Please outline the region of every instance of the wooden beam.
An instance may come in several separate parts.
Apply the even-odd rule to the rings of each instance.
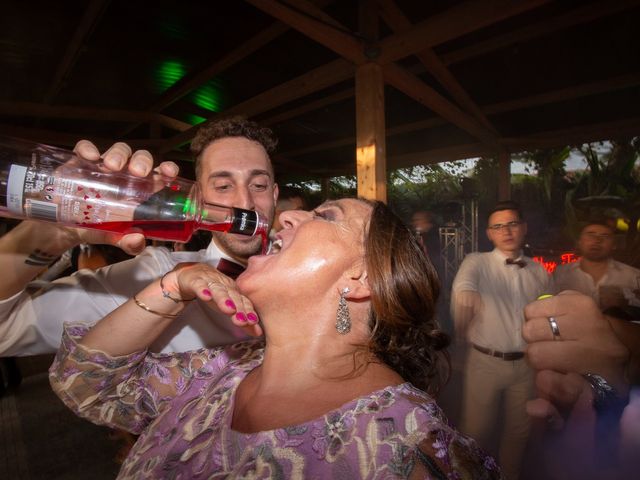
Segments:
[[[595,20],[599,18],[618,13],[640,5],[640,0],[618,0],[616,1],[605,1],[593,2],[585,6],[577,8],[557,17],[547,18],[537,23],[519,28],[511,32],[493,37],[485,41],[475,42],[469,46],[451,52],[445,53],[441,56],[442,61],[447,65],[460,62],[470,58],[477,57],[504,47],[542,36],[577,25]]]
[[[328,25],[326,17],[321,20],[316,19],[307,13],[310,9],[304,12],[286,5],[275,0],[245,0],[250,4],[297,30],[319,43],[336,52],[341,56],[357,63],[368,61],[364,54],[364,43],[349,31],[337,27],[338,23],[332,20]]]
[[[84,45],[87,38],[99,20],[110,0],[91,0],[89,4],[85,10],[82,18],[76,29],[63,57],[59,63],[52,81],[43,99],[45,103],[51,103],[62,87],[66,78],[70,72],[74,65],[80,52]]]
[[[51,105],[27,102],[0,102],[0,114],[18,117],[24,116],[29,117],[66,119],[77,119],[91,121],[97,120],[102,121],[125,122],[134,122],[145,123],[149,122],[158,123],[174,130],[183,131],[191,127],[191,125],[173,118],[157,113],[112,109],[56,105]]]
[[[528,136],[504,138],[501,142],[504,148],[513,153],[534,149],[555,148],[571,145],[608,140],[612,138],[627,138],[640,135],[640,116],[618,121],[579,126],[552,131],[542,132]],[[468,143],[391,156],[387,160],[388,170],[473,158],[495,156],[496,150],[482,143]],[[330,177],[355,174],[352,164],[348,163],[343,166],[323,171],[322,175]],[[308,177],[314,178],[313,171]]]
[[[488,115],[503,113],[519,109],[545,105],[558,101],[562,101],[633,87],[640,85],[640,74],[630,74],[597,82],[579,85],[520,99],[488,105],[482,108],[483,112]],[[387,137],[428,129],[443,125],[446,123],[440,116],[419,121],[388,127],[386,131]],[[292,157],[306,154],[355,144],[355,138],[349,137],[322,143],[317,143],[311,146],[284,152],[287,156]]]
[[[417,77],[401,67],[395,64],[387,64],[384,69],[384,75],[385,79],[388,83],[412,98],[426,106],[447,120],[484,142],[490,144],[497,144],[498,139],[497,135],[479,123],[473,118],[449,102],[443,97]]]
[[[105,148],[113,143],[110,139],[102,137],[66,133],[45,129],[26,127],[22,127],[14,125],[0,124],[0,134],[32,141],[39,143],[49,144],[62,147],[73,148],[78,141],[83,138],[87,139],[93,142],[101,148]]]
[[[471,117],[463,112],[419,79],[400,67],[392,63],[385,67],[384,77],[386,81],[413,98],[426,106],[464,130],[484,141],[491,143],[496,143],[497,137],[496,133],[479,123]],[[252,4],[256,5],[305,34],[322,43],[347,59],[357,64],[361,63],[365,59],[357,48],[344,49],[335,41],[328,40],[326,36],[314,35],[314,30],[308,31],[304,28],[309,24],[301,20],[309,18],[304,15],[298,14],[294,11],[288,15],[284,13],[287,8],[271,0],[247,0]],[[373,19],[369,18],[366,23],[366,28],[359,28],[363,31],[369,30],[369,36],[373,38],[375,26]],[[306,5],[306,10],[318,16],[325,15],[322,11],[310,5]],[[372,2],[367,9],[361,9],[361,13],[375,13],[374,6]],[[342,26],[335,21],[331,23],[337,28]],[[330,21],[324,17],[322,21]],[[328,27],[323,26],[322,30]]]
[[[348,99],[355,97],[355,88],[350,88],[345,90],[338,92],[289,110],[260,120],[260,123],[265,126],[268,126],[280,123],[289,119],[294,118],[308,112],[318,110],[326,106]]]
[[[429,48],[415,54],[421,62],[426,67],[428,72],[448,91],[458,104],[461,107],[468,113],[475,117],[483,126],[497,134],[496,130],[487,118],[450,71],[438,57],[431,48]],[[377,0],[380,10],[380,14],[382,18],[393,31],[397,33],[408,31],[412,28],[412,24],[409,20],[398,7],[394,0]]]
[[[328,87],[352,77],[354,68],[352,64],[345,60],[339,59],[312,70],[296,78],[286,82],[228,109],[221,114],[210,117],[208,121],[224,117],[242,114],[251,117],[272,109],[282,104],[305,96]],[[161,151],[168,151],[191,140],[202,124],[200,124],[167,140]]]
[[[357,192],[359,197],[378,200],[386,202],[387,198],[385,125],[384,114],[384,81],[381,67],[373,62],[357,66],[356,75],[356,119],[357,141],[356,157],[357,179]]]
[[[493,104],[483,108],[483,110],[486,114],[491,115],[558,102],[630,88],[640,85],[640,73],[633,73],[599,81],[582,84],[527,97]]]
[[[550,0],[528,0],[524,1],[502,0],[471,0],[453,7],[439,14],[434,15],[419,23],[409,30],[384,39],[380,43],[381,53],[377,60],[381,64],[392,62],[417,53],[433,46],[444,43],[464,35],[533,9],[548,2]]]

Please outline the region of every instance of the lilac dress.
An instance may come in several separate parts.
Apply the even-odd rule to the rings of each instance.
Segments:
[[[141,435],[122,465],[118,478],[216,479],[220,478],[283,479],[378,479],[385,478],[486,479],[500,478],[500,472],[494,460],[483,453],[472,440],[450,427],[433,399],[408,383],[388,387],[353,400],[321,417],[298,425],[250,434],[238,433],[231,428],[235,392],[242,379],[263,361],[264,345],[260,342],[247,342],[220,349],[203,349],[186,353],[156,354],[141,352],[121,357],[111,357],[101,352],[87,349],[76,342],[88,331],[86,327],[67,325],[59,352],[50,370],[51,384],[64,403],[79,415],[95,423],[126,430]]]

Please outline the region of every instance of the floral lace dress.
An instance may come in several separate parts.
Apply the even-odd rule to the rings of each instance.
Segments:
[[[79,415],[95,423],[127,430],[140,436],[122,466],[118,478],[216,479],[220,478],[275,479],[378,479],[385,478],[488,479],[500,478],[500,472],[494,460],[479,449],[474,441],[451,428],[433,399],[408,383],[388,387],[351,401],[319,418],[294,426],[250,434],[238,433],[231,428],[235,391],[242,379],[262,361],[264,345],[260,342],[245,342],[221,349],[206,349],[176,354],[151,354],[144,351],[121,357],[111,357],[101,352],[87,349],[76,343],[88,330],[82,326],[67,326],[60,349],[50,371],[51,384],[64,403]]]

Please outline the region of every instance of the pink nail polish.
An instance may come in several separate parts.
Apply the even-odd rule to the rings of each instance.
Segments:
[[[225,301],[225,305],[231,308],[236,309],[236,305],[235,304],[232,300],[228,299]]]
[[[252,312],[250,312],[247,316],[249,323],[250,323],[254,324],[258,322],[258,319],[256,315]]]
[[[247,319],[244,313],[240,312],[236,314],[236,318],[242,323],[246,323],[247,321]]]
[[[211,291],[208,289],[203,289],[202,293],[207,296],[211,297],[212,295]]]

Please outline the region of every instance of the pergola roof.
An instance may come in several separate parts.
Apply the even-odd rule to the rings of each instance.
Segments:
[[[547,1],[480,0],[474,1],[376,0],[225,0],[154,1],[107,0],[29,1],[3,3],[0,24],[0,133],[61,145],[72,145],[82,137],[106,146],[115,140],[126,140],[138,148],[149,148],[165,158],[186,160],[195,121],[242,113],[272,127],[280,138],[279,152],[274,159],[279,181],[353,174],[356,170],[356,119],[354,75],[358,67],[373,61],[383,68],[387,169],[534,148],[540,148],[640,134],[640,0]]]

